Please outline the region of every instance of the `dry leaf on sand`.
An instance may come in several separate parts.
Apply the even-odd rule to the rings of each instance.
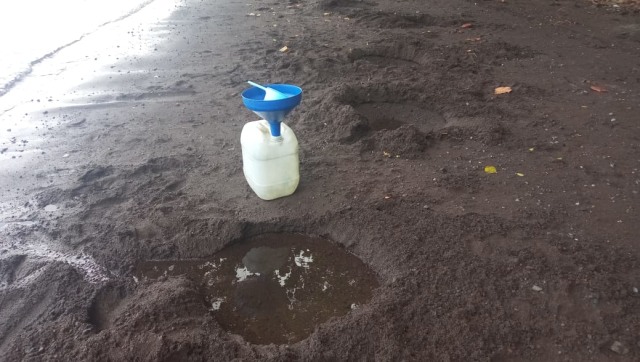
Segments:
[[[494,93],[494,94],[498,95],[501,94],[510,93],[512,92],[512,88],[507,86],[501,86],[503,87],[499,87],[495,88]]]
[[[488,165],[484,167],[484,172],[489,174],[493,174],[497,173],[497,171],[496,167],[491,165]]]

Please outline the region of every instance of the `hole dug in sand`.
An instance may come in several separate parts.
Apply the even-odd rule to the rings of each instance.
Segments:
[[[423,132],[427,133],[440,126],[444,125],[445,122],[441,115],[419,106],[406,103],[377,102],[373,103],[366,103],[355,105],[354,108],[357,113],[367,119],[368,126],[372,131],[391,130],[397,129],[404,124],[413,124]]]
[[[419,158],[432,142],[432,133],[444,125],[445,121],[441,115],[431,111],[420,105],[409,103],[377,102],[354,104],[354,111],[366,121],[355,135],[354,141],[362,139],[362,152],[366,153],[371,152],[378,153],[383,152],[389,155],[395,155],[406,158]]]
[[[218,323],[229,332],[243,336],[249,342],[259,344],[281,344],[297,342],[309,336],[317,326],[333,317],[343,316],[353,309],[367,302],[378,285],[375,275],[362,261],[327,240],[296,234],[266,234],[235,242],[209,259],[173,261],[147,261],[139,263],[134,274],[139,278],[151,281],[166,277],[185,276],[200,285],[205,299]]]
[[[425,44],[423,41],[408,38],[402,42],[385,39],[366,47],[350,49],[347,55],[349,60],[357,64],[364,62],[369,63],[374,66],[385,68],[392,67],[400,68],[404,70],[408,68],[427,70],[433,62],[434,64],[433,46]]]
[[[435,26],[445,23],[445,20],[427,14],[403,13],[379,11],[370,12],[364,11],[359,11],[364,15],[359,15],[358,13],[354,13],[353,17],[357,19],[357,23],[370,27],[385,29],[404,29],[419,28]]]

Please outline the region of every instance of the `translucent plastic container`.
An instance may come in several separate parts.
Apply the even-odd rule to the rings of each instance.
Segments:
[[[294,194],[299,182],[299,168],[298,141],[292,130],[285,124],[281,122],[281,136],[275,137],[271,135],[269,122],[263,120],[246,123],[241,134],[241,141],[243,160],[243,172],[248,183],[257,196],[265,200],[270,200]]]

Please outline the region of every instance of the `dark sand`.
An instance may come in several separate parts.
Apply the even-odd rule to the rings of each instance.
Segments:
[[[113,29],[124,43],[110,43],[91,35],[39,65],[30,76],[1,98],[0,148],[0,359],[9,361],[76,360],[419,360],[640,360],[640,14],[632,8],[597,5],[589,1],[482,1],[446,0],[422,1],[184,1],[168,19],[144,25],[132,17]],[[134,271],[140,261],[208,258],[236,240],[274,232],[304,233],[330,239],[358,257],[376,273],[379,285],[369,303],[318,326],[308,338],[289,345],[254,345],[220,327],[195,282],[185,277],[135,282]],[[239,101],[247,80],[299,84],[305,91],[302,103],[287,120],[301,143],[301,183],[295,195],[267,203],[255,197],[242,175],[239,135],[243,124],[256,118]],[[493,95],[497,86],[511,86],[510,94]],[[496,175],[483,172],[487,164],[497,167]],[[130,45],[151,51],[137,55]]]

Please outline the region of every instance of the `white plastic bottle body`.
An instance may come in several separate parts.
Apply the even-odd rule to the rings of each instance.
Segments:
[[[299,182],[299,162],[297,138],[291,129],[285,124],[281,122],[281,137],[275,138],[271,136],[269,124],[266,120],[247,122],[243,128],[241,135],[241,141],[243,160],[243,171],[248,184],[258,197],[265,200],[270,200],[294,194]]]

